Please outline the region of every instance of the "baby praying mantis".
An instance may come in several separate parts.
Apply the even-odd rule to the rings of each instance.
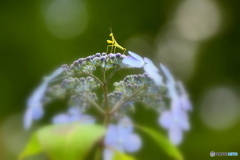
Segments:
[[[111,32],[109,36],[113,39],[111,40],[107,40],[107,43],[110,45],[107,45],[107,49],[106,54],[108,51],[108,47],[112,47],[111,50],[111,54],[114,47],[114,54],[117,47],[118,48],[122,50],[123,50],[123,55],[125,53],[126,49],[127,48],[124,48],[118,44],[113,35],[111,27],[110,30]]]

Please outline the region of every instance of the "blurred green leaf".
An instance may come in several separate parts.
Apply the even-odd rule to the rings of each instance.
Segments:
[[[101,126],[97,125],[86,125],[74,123],[75,124],[69,124],[53,125],[42,128],[37,131],[32,137],[29,142],[27,146],[20,156],[20,159],[36,154],[43,152],[49,156],[53,160],[83,160],[84,158],[93,146],[95,142],[103,136],[105,132],[105,128]]]
[[[22,153],[21,154],[19,159],[23,159],[24,157],[34,155],[42,152],[42,149],[38,141],[36,134],[33,134],[29,142]]]
[[[125,154],[121,152],[114,152],[114,155],[113,160],[135,160],[135,158]]]
[[[183,156],[182,155],[176,146],[173,145],[168,139],[168,138],[163,135],[159,132],[148,128],[137,125],[135,126],[140,129],[142,131],[148,135],[156,142],[158,146],[164,150],[167,154],[175,159],[179,160],[183,160]]]

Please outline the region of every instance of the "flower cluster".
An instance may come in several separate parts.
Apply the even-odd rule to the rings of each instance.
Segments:
[[[141,139],[133,130],[133,123],[128,116],[128,112],[135,111],[136,102],[142,103],[147,107],[159,112],[159,124],[163,127],[168,130],[170,140],[175,144],[180,144],[183,135],[182,130],[189,130],[188,113],[191,109],[191,105],[188,99],[187,94],[181,82],[176,82],[170,72],[164,65],[160,64],[160,68],[156,67],[150,59],[141,57],[135,53],[130,51],[128,56],[118,53],[114,54],[98,53],[85,58],[81,58],[68,65],[64,65],[58,69],[51,75],[45,79],[41,85],[37,88],[28,100],[27,107],[24,118],[24,126],[28,129],[32,124],[33,120],[38,120],[44,115],[44,99],[52,100],[65,97],[69,99],[69,108],[67,112],[56,115],[52,120],[53,124],[78,122],[81,123],[95,123],[96,119],[92,116],[86,114],[90,108],[94,108],[105,118],[110,119],[107,122],[107,132],[103,141],[105,147],[103,156],[105,160],[111,160],[113,155],[114,151],[127,152],[134,152],[140,149],[142,143]],[[110,93],[109,87],[111,79],[118,70],[131,68],[143,68],[144,73],[136,75],[128,75],[122,80],[113,83],[113,88]],[[94,74],[98,70],[102,75],[100,78]],[[98,93],[102,88],[102,93]]]
[[[97,68],[104,69],[104,71],[117,67],[122,68],[127,68],[127,66],[126,65],[122,63],[122,61],[126,56],[119,53],[114,54],[112,53],[108,54],[104,53],[100,54],[101,53],[97,53],[94,55],[92,55],[85,58],[81,58],[73,62],[70,66],[66,65],[63,65],[64,73],[64,75],[68,76],[68,75],[72,76],[74,73],[77,74],[81,74],[85,75],[93,73]]]
[[[172,142],[177,145],[181,143],[183,134],[182,133],[183,130],[189,130],[189,125],[188,116],[187,112],[191,110],[192,108],[189,100],[188,99],[186,92],[181,82],[175,82],[174,78],[173,77],[165,66],[161,64],[161,68],[167,78],[167,82],[166,82],[168,89],[168,96],[171,98],[170,109],[163,112],[159,119],[159,123],[165,128],[168,129],[169,133],[169,137]]]

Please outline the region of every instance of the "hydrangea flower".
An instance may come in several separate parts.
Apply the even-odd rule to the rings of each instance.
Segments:
[[[30,97],[27,102],[27,109],[24,116],[24,127],[27,129],[29,129],[31,125],[33,120],[37,120],[41,118],[42,117],[44,113],[43,108],[43,103],[42,101],[43,99],[48,86],[49,82],[55,78],[63,72],[63,70],[61,66],[60,68],[59,68],[53,72],[50,76],[45,78],[43,82],[33,93]]]
[[[191,104],[188,98],[185,90],[181,82],[175,82],[174,78],[173,77],[170,73],[169,71],[164,65],[160,64],[160,67],[165,75],[167,79],[167,83],[169,98],[170,96],[171,100],[170,110],[167,110],[162,113],[159,119],[159,124],[165,128],[166,129],[168,129],[169,135],[169,137],[173,144],[177,145],[181,143],[183,135],[183,130],[189,130],[190,126],[189,125],[187,111],[191,110]]]
[[[176,145],[180,144],[182,140],[183,136],[183,131],[185,130],[189,130],[190,127],[189,126],[188,116],[186,112],[183,110],[178,110],[177,112],[173,112],[171,109],[170,111],[166,110],[161,115],[159,119],[159,124],[164,128],[168,130],[168,135],[171,142]]]
[[[162,83],[162,78],[159,74],[158,72],[159,72],[158,68],[155,66],[151,60],[145,57],[143,58],[137,54],[130,51],[127,52],[131,55],[126,57],[122,60],[122,64],[123,63],[135,68],[141,68],[143,67],[145,71],[148,75],[155,83],[157,85],[161,85]]]
[[[52,123],[57,124],[69,123],[76,122],[80,122],[86,124],[93,124],[95,121],[96,120],[92,117],[91,116],[82,114],[82,113],[79,107],[70,107],[67,113],[63,113],[59,114],[54,117],[53,116]]]
[[[34,120],[40,119],[44,115],[43,104],[44,97],[47,89],[49,101],[58,98],[69,98],[68,105],[74,107],[69,107],[66,113],[62,113],[58,114],[52,118],[52,124],[74,123],[89,124],[95,123],[96,119],[84,113],[89,109],[94,109],[100,113],[103,117],[99,121],[109,117],[109,120],[117,120],[117,124],[111,124],[111,121],[103,123],[107,126],[105,137],[100,139],[104,146],[103,151],[103,156],[104,160],[112,160],[116,152],[129,153],[138,151],[142,145],[141,138],[134,132],[134,128],[132,122],[128,117],[120,118],[134,111],[134,102],[142,103],[150,109],[161,112],[158,122],[164,128],[168,130],[170,140],[176,145],[181,143],[184,131],[189,130],[188,112],[192,108],[186,92],[181,82],[177,82],[166,67],[160,63],[160,70],[155,66],[151,60],[145,57],[143,58],[137,54],[130,51],[128,56],[119,53],[113,54],[99,53],[78,59],[69,65],[64,65],[49,76],[45,78],[42,84],[36,89],[28,100],[27,107],[24,118],[24,124],[25,128],[29,128]],[[113,84],[115,89],[111,92],[108,88],[109,83],[118,70],[130,68],[143,68],[145,73],[137,75],[128,75],[123,79]],[[102,71],[102,78],[98,77],[97,71]],[[166,97],[170,98],[170,103],[166,103]],[[162,80],[162,76],[166,77],[166,83]],[[58,79],[55,78],[62,73],[62,77]],[[54,85],[50,83],[54,81]],[[108,70],[112,71],[107,73]],[[102,89],[102,92],[98,92]]]
[[[181,105],[183,109],[187,111],[191,111],[192,109],[192,105],[188,97],[188,95],[182,83],[183,82],[178,81],[177,84],[177,85],[179,89],[179,98],[180,100],[178,101],[181,101]]]
[[[106,147],[103,154],[104,160],[112,160],[113,154],[114,156],[114,151],[125,152],[131,152],[129,153],[135,152],[141,148],[142,142],[140,138],[137,134],[133,133],[133,126],[131,121],[129,118],[125,117],[126,118],[121,119],[117,125],[110,124],[107,129],[107,132],[104,141],[104,143]]]
[[[169,71],[164,65],[160,64],[160,67],[165,75],[167,79],[168,94],[171,99],[171,108],[174,110],[182,109],[186,111],[190,111],[192,108],[192,106],[188,98],[188,96],[186,92],[182,83],[178,81],[179,82],[175,82],[174,78],[173,77]]]

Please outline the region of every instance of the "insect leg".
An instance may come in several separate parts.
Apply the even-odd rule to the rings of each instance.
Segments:
[[[112,44],[114,45],[110,45],[112,46],[111,50],[111,54],[113,50],[113,47],[116,45]]]
[[[126,48],[122,49],[124,50],[123,53],[123,55],[126,51]]]
[[[108,47],[113,47],[115,45],[107,45],[107,49],[106,54],[108,51]],[[112,52],[112,49],[111,50]]]

